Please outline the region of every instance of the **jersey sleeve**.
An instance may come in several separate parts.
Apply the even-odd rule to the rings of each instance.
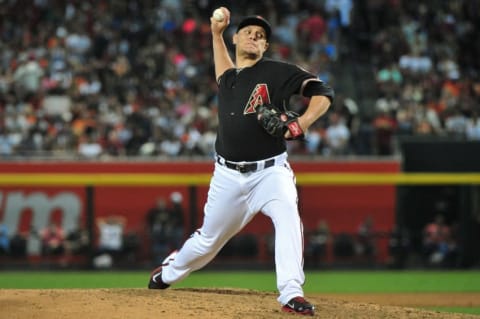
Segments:
[[[294,95],[301,95],[302,93],[304,82],[309,79],[314,80],[318,79],[316,76],[302,68],[293,64],[285,63],[282,71],[283,75],[278,78],[284,79],[281,90],[285,95],[287,97]]]
[[[301,94],[306,97],[319,96],[325,96],[330,99],[330,102],[333,102],[334,96],[334,90],[328,85],[321,80],[317,79],[313,79],[311,80],[307,80],[304,82]]]
[[[283,68],[281,68],[281,74],[277,74],[278,79],[282,79],[281,89],[280,90],[284,96],[285,100],[288,100],[291,95],[300,95],[306,97],[311,97],[315,95],[324,95],[332,99],[333,97],[333,91],[322,81],[318,77],[306,70],[294,64],[288,63],[284,63]]]
[[[287,97],[293,95],[300,95],[306,97],[311,97],[315,95],[322,95],[327,97],[331,100],[333,100],[334,94],[333,89],[313,74],[302,68],[293,64],[286,64],[285,73],[285,81],[282,89],[285,93]]]
[[[225,86],[228,81],[229,77],[231,80],[231,76],[232,72],[235,72],[235,69],[232,68],[227,70],[218,78],[217,83],[218,87]]]

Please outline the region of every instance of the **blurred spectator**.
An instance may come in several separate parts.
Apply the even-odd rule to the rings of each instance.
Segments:
[[[123,248],[123,240],[126,224],[126,218],[122,216],[117,216],[114,215],[103,218],[97,218],[98,238],[97,249],[96,256],[93,261],[95,267],[100,268],[108,268],[112,267],[121,255]]]
[[[355,251],[357,256],[363,257],[370,261],[374,261],[377,253],[376,238],[375,239],[374,222],[372,216],[368,215],[360,224],[358,227],[355,245]]]
[[[15,144],[13,140],[12,136],[8,130],[6,128],[0,127],[0,154],[2,157],[6,157],[10,156],[14,154],[14,148]]]
[[[393,114],[397,111],[400,106],[400,105],[399,101],[397,97],[391,93],[387,93],[387,94],[381,96],[376,100],[375,104],[375,108],[376,112],[381,114],[385,113],[389,114]]]
[[[185,228],[184,223],[184,216],[182,204],[183,199],[181,194],[178,192],[173,192],[170,196],[170,203],[163,197],[158,198],[155,206],[148,210],[146,216],[152,248],[153,259],[164,258],[164,255],[169,253],[180,246],[184,239]]]
[[[462,114],[460,110],[456,108],[452,109],[449,109],[445,117],[445,129],[446,133],[450,135],[450,136],[463,138],[466,136],[468,124],[468,118],[463,114]]]
[[[22,258],[26,256],[27,254],[27,239],[21,233],[17,232],[10,239],[10,256],[17,258]]]
[[[27,236],[24,238],[23,234],[17,234],[19,235],[18,240],[19,246],[22,240],[23,241],[24,241],[26,253],[29,256],[38,256],[42,254],[42,245],[43,245],[41,236],[41,232],[36,229],[36,228],[32,226],[29,231]]]
[[[393,139],[397,125],[395,118],[393,118],[389,112],[385,111],[380,111],[377,115],[373,120],[373,126],[375,130],[375,140],[374,144],[377,154],[381,156],[385,156],[392,155],[394,151]]]
[[[62,227],[56,223],[54,221],[44,229],[40,231],[40,237],[42,244],[42,254],[47,256],[54,255],[56,256],[64,254],[65,250],[65,234]]]
[[[331,236],[328,224],[325,220],[320,220],[316,228],[308,235],[307,240],[306,255],[310,257],[313,266],[319,266],[321,261],[326,257],[327,251],[328,242],[330,241],[330,236]]]
[[[335,110],[341,117],[344,121],[352,136],[356,130],[358,123],[359,107],[357,102],[353,99],[340,93],[336,96],[335,101]]]
[[[397,136],[401,137],[404,136],[409,136],[413,135],[415,122],[412,107],[407,106],[403,106],[405,107],[401,107],[396,113],[396,117],[395,120],[397,124]]]
[[[84,227],[80,227],[73,230],[68,233],[65,239],[65,250],[68,255],[80,255],[89,253],[90,240],[88,231]]]
[[[340,28],[341,32],[343,36],[348,35],[352,20],[352,16],[353,2],[352,0],[325,0],[325,10],[329,13],[332,18],[336,20],[337,27]],[[329,25],[331,30],[333,28],[331,22]]]
[[[439,53],[439,60],[437,64],[437,68],[440,73],[444,78],[454,80],[458,80],[460,77],[460,71],[458,63],[455,60],[452,56],[452,53],[446,52],[443,52]]]
[[[406,267],[411,247],[410,244],[410,236],[407,229],[403,229],[396,225],[395,224],[389,235],[388,247],[389,257],[389,266],[395,269],[402,269]]]
[[[308,57],[311,55],[317,55],[321,50],[322,44],[322,40],[325,36],[327,31],[327,25],[325,20],[321,12],[320,8],[313,8],[312,12],[302,20],[299,23],[297,27],[297,34],[299,49],[301,53]]]
[[[19,57],[19,65],[16,69],[13,75],[17,96],[19,96],[20,100],[27,101],[35,95],[39,93],[41,79],[44,74],[44,70],[42,68],[36,60],[34,53],[21,53]]]
[[[480,121],[479,117],[477,113],[474,113],[471,118],[471,119],[468,120],[466,132],[467,139],[474,141],[480,141]]]
[[[445,223],[445,217],[441,214],[437,214],[432,222],[428,223],[424,228],[423,233],[423,255],[425,258],[427,265],[434,266],[442,266],[451,265],[454,261],[457,251],[457,244],[453,235],[451,227]]]
[[[314,123],[309,129],[308,134],[306,134],[305,139],[305,147],[307,154],[313,154],[311,155],[317,154],[319,153],[324,145],[323,146],[324,140],[324,130],[320,125],[322,124],[318,124]]]
[[[174,247],[179,247],[183,243],[185,234],[184,214],[183,203],[183,197],[181,193],[177,192],[174,192],[170,194],[171,205],[172,204],[170,217],[172,230],[172,240]]]
[[[97,225],[99,233],[98,248],[100,252],[117,252],[121,251],[123,243],[123,239],[124,229],[126,225],[126,218],[122,216],[109,216],[105,218],[97,218]]]
[[[285,16],[280,18],[280,20],[277,26],[273,31],[273,34],[277,43],[284,44],[288,48],[295,48],[297,39],[296,34],[295,26],[296,22],[292,20],[289,16]],[[283,54],[279,54],[285,59],[287,58],[288,52]]]
[[[92,133],[86,134],[86,136],[82,137],[78,147],[78,153],[82,158],[87,159],[96,159],[100,158],[103,153],[103,149],[101,144],[97,141],[96,135],[93,131]]]
[[[403,82],[403,76],[396,63],[392,62],[379,69],[376,75],[376,81],[379,87],[379,89],[383,94],[391,96],[400,96],[401,89]]]
[[[0,256],[3,255],[8,255],[10,252],[10,237],[9,235],[7,226],[4,224],[0,224]]]
[[[370,155],[374,154],[375,142],[375,126],[374,128],[372,118],[367,115],[359,118],[357,126],[353,129],[354,137],[353,142],[352,140],[353,146],[354,151],[355,149],[355,154],[362,155]]]
[[[422,53],[420,48],[414,47],[411,51],[401,56],[399,62],[399,67],[403,74],[409,79],[417,79],[428,74],[433,68],[433,63],[430,57],[423,52]]]
[[[162,197],[157,199],[155,206],[149,209],[146,214],[146,218],[148,233],[151,245],[151,252],[154,263],[156,264],[159,258],[164,258],[163,256],[169,253],[172,248],[169,243],[166,229],[169,217],[169,213],[166,199]]]
[[[329,125],[326,130],[325,135],[325,142],[324,155],[346,155],[350,152],[349,146],[350,136],[350,132],[348,128],[345,123],[345,120],[338,113],[334,112],[329,114]]]

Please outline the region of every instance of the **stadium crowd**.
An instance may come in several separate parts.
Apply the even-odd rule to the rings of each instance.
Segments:
[[[210,44],[210,14],[216,6],[226,5],[234,14],[226,37],[233,35],[238,18],[247,14],[261,14],[271,21],[275,33],[269,54],[304,66],[332,85],[339,94],[331,110],[309,133],[305,142],[288,142],[292,154],[353,155],[395,155],[395,138],[404,135],[450,135],[464,139],[480,140],[480,61],[480,0],[437,1],[375,0],[218,1],[130,0],[126,1],[104,0],[99,1],[7,0],[0,3],[0,153],[2,158],[33,156],[64,156],[69,154],[88,159],[128,156],[207,156],[212,154],[216,125],[216,91]],[[364,101],[343,91],[344,85],[336,80],[336,74],[343,62],[354,57],[364,49],[371,58],[371,75],[354,81],[371,81],[376,93],[374,105],[365,105]],[[299,99],[292,102],[293,108],[301,113],[306,101]],[[361,35],[367,35],[368,46],[357,46]]]

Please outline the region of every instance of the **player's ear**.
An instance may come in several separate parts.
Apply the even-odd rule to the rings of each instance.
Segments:
[[[233,44],[236,45],[237,43],[237,36],[238,38],[237,33],[234,33],[232,39]]]
[[[269,47],[269,42],[265,42],[264,51],[267,51]]]

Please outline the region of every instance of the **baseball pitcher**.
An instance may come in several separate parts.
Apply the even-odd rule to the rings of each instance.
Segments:
[[[277,279],[278,299],[283,311],[297,314],[314,315],[314,306],[305,299],[302,287],[305,280],[303,268],[303,227],[298,211],[295,178],[287,159],[286,140],[303,138],[310,126],[328,110],[334,96],[333,90],[314,75],[295,65],[286,62],[269,59],[263,56],[269,46],[272,30],[268,21],[259,16],[249,16],[240,21],[232,40],[235,47],[235,64],[229,55],[223,36],[224,31],[230,23],[230,11],[223,6],[211,18],[212,43],[216,77],[219,88],[219,123],[215,145],[216,153],[215,166],[204,210],[204,224],[186,241],[181,249],[172,253],[161,265],[152,272],[148,286],[151,289],[164,289],[188,276],[191,272],[200,269],[210,262],[230,239],[247,225],[259,211],[271,219],[275,230],[275,259]],[[289,111],[289,100],[294,94],[310,98],[307,109],[300,115]]]

